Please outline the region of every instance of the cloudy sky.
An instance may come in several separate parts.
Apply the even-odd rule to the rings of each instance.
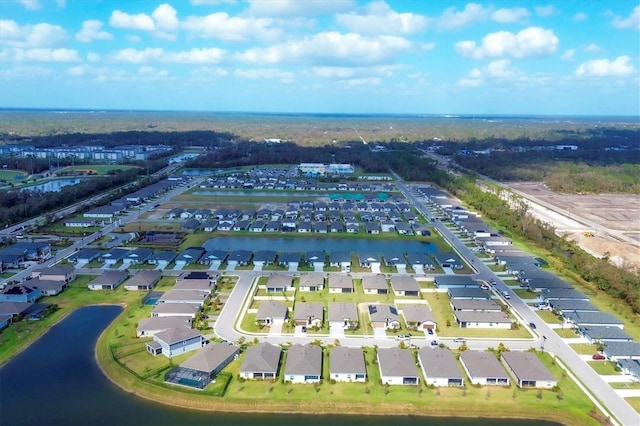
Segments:
[[[49,0],[0,0],[0,107],[347,113],[640,115],[640,1],[573,0],[501,1],[482,2],[409,0]]]

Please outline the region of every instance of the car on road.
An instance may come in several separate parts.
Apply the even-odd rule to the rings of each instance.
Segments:
[[[410,335],[397,335],[396,338],[396,340],[401,341],[408,341],[412,338],[411,337]]]
[[[493,286],[494,285],[496,284],[496,280],[495,279],[491,279],[490,282]]]
[[[532,323],[529,324],[531,329],[536,329],[536,324],[532,322]]]
[[[466,339],[464,338],[458,337],[460,338],[455,338],[453,341],[453,342],[458,343],[465,343],[466,341]]]
[[[506,299],[510,299],[510,296],[508,292],[507,291],[503,291],[501,292],[504,298]]]
[[[438,346],[438,344],[437,340],[432,340],[430,344],[435,347],[436,346]]]
[[[592,356],[593,361],[594,360],[606,360],[606,356],[602,354],[598,353],[597,353]]]

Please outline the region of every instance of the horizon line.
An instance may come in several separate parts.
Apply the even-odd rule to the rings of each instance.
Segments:
[[[66,112],[79,112],[96,113],[111,112],[134,113],[197,113],[230,114],[275,115],[290,115],[307,116],[314,115],[337,116],[393,116],[416,117],[459,118],[507,117],[530,118],[542,117],[543,118],[561,117],[582,118],[631,118],[640,121],[640,116],[619,114],[550,114],[528,113],[433,113],[406,112],[404,113],[394,112],[316,112],[306,111],[302,112],[280,111],[220,110],[156,109],[139,109],[105,108],[31,107],[0,107],[0,111],[8,112],[15,111]]]

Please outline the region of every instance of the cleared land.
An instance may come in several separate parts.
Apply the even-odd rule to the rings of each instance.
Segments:
[[[511,188],[524,194],[532,201],[530,211],[538,218],[554,225],[558,234],[566,235],[567,239],[575,241],[580,247],[598,257],[608,256],[614,264],[640,270],[640,210],[640,197],[633,195],[611,194],[583,195],[555,193],[540,182],[507,183]]]
[[[120,165],[92,164],[88,165],[84,165],[68,166],[56,171],[56,174],[60,175],[79,174],[83,174],[104,175],[111,171],[120,170],[127,170],[135,167],[136,166]]]

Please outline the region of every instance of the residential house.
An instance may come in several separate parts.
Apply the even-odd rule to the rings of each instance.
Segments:
[[[255,321],[265,326],[269,326],[272,324],[283,324],[288,317],[288,307],[283,303],[275,301],[262,301],[256,314]]]
[[[155,356],[161,354],[169,358],[188,352],[202,348],[204,344],[204,338],[198,330],[191,329],[184,327],[179,327],[159,332],[153,335],[153,341],[147,343],[147,351]]]
[[[419,379],[413,356],[408,349],[392,348],[379,348],[377,351],[377,359],[382,383],[386,385],[419,385]]]
[[[330,328],[355,329],[359,327],[359,317],[356,304],[352,302],[329,302],[328,315]]]
[[[319,383],[322,378],[322,347],[315,345],[305,345],[295,344],[289,347],[285,364],[284,377],[284,381],[296,384],[301,383]]]
[[[348,271],[346,269],[351,267],[351,254],[347,252],[332,251],[329,255],[329,265],[332,267],[336,267],[340,268],[344,272]]]
[[[278,255],[277,262],[279,266],[289,267],[294,270],[296,270],[301,260],[301,254],[297,252],[283,252]]]
[[[382,304],[368,304],[368,310],[369,316],[372,327],[377,328],[383,328],[392,330],[401,328],[397,309],[394,305]]]
[[[205,298],[211,294],[210,290],[193,290],[177,289],[173,288],[162,295],[158,300],[158,304],[163,303],[184,303],[204,305]]]
[[[39,278],[35,278],[30,281],[29,285],[40,289],[42,293],[42,296],[54,296],[62,292],[68,287],[68,283],[64,281],[47,280],[43,280]]]
[[[440,387],[455,386],[460,387],[464,386],[464,376],[452,352],[448,349],[437,347],[433,348],[427,347],[422,347],[418,352],[418,362],[424,376],[426,385]]]
[[[473,287],[460,288],[452,287],[454,288],[449,288],[447,292],[451,299],[475,299],[480,300],[485,299],[487,300],[491,298],[488,292],[483,290],[478,287],[473,288]]]
[[[28,285],[18,284],[12,284],[4,288],[0,293],[0,302],[27,302],[32,303],[39,299],[42,295],[42,289]]]
[[[34,278],[38,278],[42,280],[61,281],[67,283],[73,281],[76,277],[75,269],[71,266],[57,265],[37,270],[32,272],[31,277]]]
[[[276,256],[276,252],[271,250],[262,250],[256,252],[253,257],[253,264],[257,267],[261,267],[275,264]]]
[[[418,330],[436,330],[437,325],[435,317],[427,304],[403,304],[401,310],[404,317],[407,328]]]
[[[557,380],[552,373],[548,370],[534,353],[528,352],[512,351],[514,352],[502,352],[501,357],[504,364],[513,375],[516,380],[517,386],[521,388],[541,388],[550,389],[557,386]]]
[[[469,276],[447,275],[439,275],[434,278],[434,283],[436,287],[444,289],[459,288],[477,288],[480,286],[479,282],[475,280]]]
[[[326,257],[325,252],[321,251],[311,251],[306,253],[305,258],[306,263],[315,268],[316,270],[324,268],[326,261]]]
[[[266,342],[262,342],[254,346],[248,346],[239,372],[239,376],[245,379],[253,379],[274,380],[277,376],[279,368],[282,349],[280,347]]]
[[[458,324],[462,328],[490,328],[511,329],[513,321],[503,312],[471,311],[454,311],[454,315]]]
[[[129,253],[122,259],[124,263],[128,265],[133,264],[137,265],[140,264],[145,264],[153,255],[153,251],[149,249],[145,248],[139,248],[134,250]]]
[[[415,278],[411,276],[407,275],[393,275],[390,280],[392,290],[396,296],[419,296],[420,292],[420,288]]]
[[[458,298],[450,300],[450,305],[453,311],[475,311],[498,312],[502,312],[502,307],[494,301],[490,299],[461,299]]]
[[[239,266],[247,266],[251,263],[251,259],[253,254],[250,250],[233,250],[229,255],[227,259],[227,269],[232,270]]]
[[[309,273],[300,275],[299,284],[299,291],[308,291],[310,292],[321,291],[324,289],[324,275],[320,273]]]
[[[585,338],[590,344],[601,344],[605,342],[629,342],[634,339],[625,331],[615,326],[580,326],[578,330],[581,336]]]
[[[113,248],[105,253],[101,254],[101,260],[106,266],[112,267],[123,259],[127,255],[131,252],[129,250],[122,248]]]
[[[153,255],[149,257],[148,262],[150,264],[157,265],[157,269],[161,269],[162,270],[167,269],[168,265],[172,263],[178,255],[173,251],[156,251]]]
[[[224,251],[220,250],[209,250],[200,258],[199,262],[206,265],[211,265],[216,267],[216,268],[220,266],[228,257],[228,253]]]
[[[96,249],[86,248],[78,251],[73,254],[67,259],[71,262],[81,265],[89,263],[100,256],[101,252]]]
[[[640,360],[640,342],[604,342],[603,354],[610,360],[614,362],[617,362],[624,359]]]
[[[460,357],[460,361],[463,367],[470,379],[471,384],[478,385],[500,385],[507,386],[511,383],[508,375],[503,367],[496,357],[494,353],[490,352],[477,351],[473,350],[462,351]]]
[[[190,319],[194,319],[197,313],[201,309],[201,304],[195,303],[159,303],[154,309],[152,313],[152,317],[185,317]]]
[[[458,269],[462,269],[464,265],[462,261],[459,256],[453,253],[440,253],[435,256],[436,261],[440,266],[442,268]]]
[[[329,373],[330,379],[339,382],[359,382],[364,383],[367,379],[367,375],[363,349],[359,347],[349,347],[337,346],[329,351]]]
[[[202,247],[190,247],[186,249],[176,257],[175,262],[176,267],[182,268],[190,264],[197,263],[207,250]]]
[[[562,315],[565,323],[571,325],[576,328],[583,326],[615,326],[624,329],[624,323],[616,317],[611,314],[603,312],[570,312],[566,311]]]
[[[318,302],[298,302],[295,304],[293,318],[295,326],[316,327],[322,327],[324,315],[324,311],[323,304]]]
[[[189,317],[181,316],[167,316],[165,317],[154,317],[141,319],[138,324],[137,329],[137,337],[146,337],[156,335],[154,334],[167,330],[182,327],[191,328],[191,320]]]
[[[362,283],[363,289],[365,294],[375,294],[384,295],[389,293],[389,287],[387,281],[384,275],[380,274],[373,275],[371,274],[367,274],[362,277]]]
[[[165,376],[165,382],[174,383],[199,389],[203,389],[207,387],[224,368],[239,356],[240,351],[240,347],[235,345],[220,343],[212,343],[205,346],[198,352],[178,366],[169,371]],[[185,382],[185,378],[190,379]]]
[[[140,290],[147,291],[152,289],[161,280],[161,275],[159,271],[151,270],[144,270],[139,272],[126,281],[124,285],[126,290]]]
[[[206,220],[202,225],[202,229],[206,232],[212,232],[216,230],[218,228],[219,222],[218,220]]]
[[[292,278],[290,275],[282,274],[275,273],[270,275],[267,280],[266,289],[267,293],[273,293],[275,292],[280,293],[289,291],[293,291]]]
[[[334,273],[330,273],[328,277],[328,287],[330,293],[353,293],[354,289],[354,285],[351,276]]]

